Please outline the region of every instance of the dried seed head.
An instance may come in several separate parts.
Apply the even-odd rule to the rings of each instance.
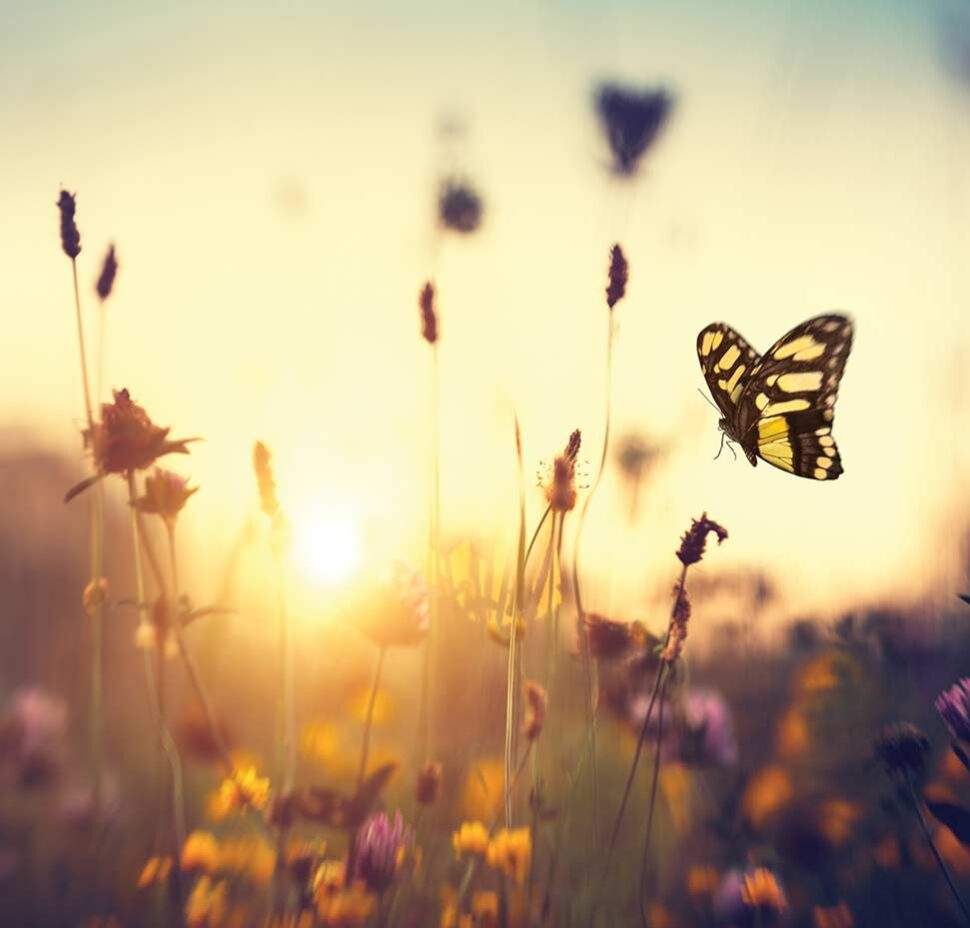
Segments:
[[[470,234],[477,230],[481,222],[483,210],[482,199],[469,183],[449,178],[442,186],[438,202],[438,219],[443,228],[463,234]]]
[[[686,640],[691,612],[691,607],[686,588],[683,588],[679,583],[674,585],[674,602],[672,610],[667,642],[661,654],[661,659],[669,663],[674,662],[681,654]]]
[[[589,613],[582,617],[590,654],[600,660],[614,660],[624,657],[634,644],[633,628],[629,623],[611,619],[595,613]]]
[[[606,291],[608,309],[611,309],[624,297],[628,280],[628,263],[620,245],[616,243],[611,250],[608,284]]]
[[[101,272],[96,284],[96,291],[102,303],[107,300],[111,293],[118,268],[114,245],[111,244],[105,256]]]
[[[435,344],[438,339],[438,323],[434,305],[435,289],[429,280],[422,289],[419,298],[419,303],[421,314],[421,335],[430,344]]]
[[[151,475],[146,477],[144,494],[134,501],[134,506],[143,513],[159,515],[168,525],[174,525],[180,512],[189,498],[197,491],[198,487],[189,487],[187,480],[172,472],[156,467]]]
[[[97,578],[90,580],[84,589],[82,599],[84,611],[89,617],[93,617],[100,606],[106,601],[108,593],[108,582],[106,578],[102,576]]]
[[[276,517],[280,510],[276,494],[276,486],[272,470],[271,455],[266,445],[258,441],[254,444],[253,461],[262,511],[272,519]]]
[[[923,768],[930,748],[929,739],[914,725],[907,722],[901,722],[888,725],[881,731],[874,743],[874,752],[877,760],[881,761],[888,773],[895,775],[919,774]]]
[[[613,157],[613,170],[621,176],[631,176],[636,173],[640,160],[662,131],[673,108],[674,99],[666,89],[662,88],[641,91],[611,83],[600,86],[596,98],[596,108]]]
[[[564,452],[564,457],[571,462],[575,462],[577,458],[581,445],[581,431],[578,428],[571,433]]]
[[[524,685],[524,692],[526,700],[526,708],[523,728],[523,732],[527,740],[532,741],[538,738],[542,731],[546,717],[548,700],[547,693],[545,689],[533,681],[527,680]]]
[[[421,805],[429,805],[435,802],[439,793],[442,775],[442,765],[437,762],[428,761],[422,766],[417,775],[415,787],[415,799]]]
[[[73,260],[81,253],[80,237],[75,219],[76,205],[75,196],[62,189],[57,204],[60,211],[60,228],[62,247],[66,255]]]
[[[681,562],[686,566],[699,562],[704,555],[707,535],[712,532],[717,536],[718,544],[722,543],[728,536],[727,530],[717,523],[709,519],[704,512],[699,520],[692,520],[691,528],[682,536],[680,547],[676,553]]]

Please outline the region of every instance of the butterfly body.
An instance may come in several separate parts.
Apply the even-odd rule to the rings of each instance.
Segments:
[[[764,355],[759,355],[734,329],[723,323],[710,324],[697,335],[698,358],[712,396],[723,416],[718,423],[726,438],[740,445],[750,463],[755,466],[759,458],[793,474],[815,480],[835,480],[842,472],[841,460],[832,433],[835,400],[854,334],[850,318],[837,314],[826,314],[809,319],[778,340]]]

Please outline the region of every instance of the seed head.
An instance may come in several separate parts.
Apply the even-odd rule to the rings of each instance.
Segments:
[[[928,738],[913,724],[906,722],[889,724],[881,731],[874,744],[874,752],[877,760],[881,761],[887,772],[892,775],[901,775],[918,774],[922,771],[930,747]]]
[[[435,802],[439,794],[442,775],[442,765],[437,762],[428,761],[422,767],[418,773],[415,786],[415,799],[421,805],[429,805]]]
[[[632,627],[629,623],[611,619],[595,613],[590,613],[583,616],[583,620],[590,654],[600,660],[614,660],[624,657],[634,645],[634,636]]]
[[[621,247],[618,243],[612,246],[609,273],[609,281],[606,289],[607,303],[608,308],[611,309],[624,297],[628,280],[628,264]]]
[[[146,477],[144,494],[133,503],[142,513],[159,515],[168,525],[174,525],[180,512],[189,498],[197,491],[198,487],[189,487],[187,480],[172,472],[156,467],[151,475]]]
[[[717,535],[718,545],[729,536],[727,530],[717,523],[707,517],[704,512],[699,520],[692,520],[691,528],[682,536],[680,547],[676,553],[681,562],[686,566],[699,562],[702,558],[705,551],[707,535],[712,532]]]
[[[278,514],[280,509],[276,493],[276,487],[272,467],[271,454],[266,445],[258,441],[254,444],[253,457],[253,463],[262,511],[273,520]]]
[[[526,709],[523,730],[526,740],[533,741],[541,734],[546,716],[548,699],[546,690],[534,681],[526,680],[524,687],[524,692],[526,700]]]
[[[114,245],[111,244],[105,256],[101,272],[96,285],[96,291],[99,297],[102,302],[106,301],[111,294],[115,278],[118,268]]]
[[[62,247],[66,255],[74,261],[81,252],[80,236],[75,219],[76,206],[75,195],[62,189],[57,203],[60,213],[60,228]]]
[[[665,88],[649,89],[641,91],[610,83],[600,87],[596,97],[596,108],[613,157],[613,170],[622,177],[636,174],[641,158],[654,142],[666,124],[673,107],[674,99]]]
[[[481,223],[483,208],[482,199],[469,183],[449,178],[442,186],[438,202],[438,216],[441,226],[446,229],[467,235],[477,230]]]
[[[438,324],[434,304],[435,290],[430,280],[424,285],[419,296],[419,303],[421,314],[421,335],[430,344],[435,344],[438,339]]]

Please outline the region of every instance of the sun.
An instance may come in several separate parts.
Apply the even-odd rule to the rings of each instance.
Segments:
[[[362,545],[359,524],[348,515],[334,514],[318,514],[297,527],[294,552],[297,561],[312,581],[324,585],[334,585],[347,580],[360,566]]]

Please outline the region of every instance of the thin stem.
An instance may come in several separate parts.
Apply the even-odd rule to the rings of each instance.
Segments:
[[[509,647],[507,672],[505,751],[505,789],[504,806],[506,827],[511,827],[512,815],[512,802],[513,768],[515,749],[515,733],[517,714],[518,625],[524,600],[525,546],[525,497],[522,475],[521,452],[518,459],[519,475],[519,524],[515,599],[509,635]]]
[[[86,418],[89,430],[93,429],[93,410],[90,393],[87,361],[83,328],[76,259],[71,261],[76,314],[76,318],[80,361]]]
[[[277,780],[283,793],[292,791],[294,774],[294,712],[292,655],[286,602],[284,562],[281,551],[275,551],[274,556],[276,572],[278,639],[277,768]]]
[[[356,783],[356,790],[359,791],[364,781],[366,774],[374,711],[381,678],[387,647],[382,645],[379,649],[376,667],[367,705],[362,742],[361,754]]]
[[[667,678],[662,681],[659,697],[658,720],[658,727],[653,769],[647,825],[642,858],[639,886],[639,906],[644,928],[648,927],[645,906],[645,881],[651,838],[660,768],[663,730],[663,722],[664,700]]]
[[[912,798],[914,807],[920,826],[951,892],[968,924],[970,924],[970,911],[959,892],[947,867],[932,837],[922,812],[920,799],[916,791],[908,770],[906,776],[906,782]]]
[[[104,606],[100,585],[103,572],[103,529],[104,495],[103,484],[99,484],[91,502],[91,580],[96,601],[91,617],[90,749],[93,772],[95,816],[100,817],[103,794],[103,628]]]

